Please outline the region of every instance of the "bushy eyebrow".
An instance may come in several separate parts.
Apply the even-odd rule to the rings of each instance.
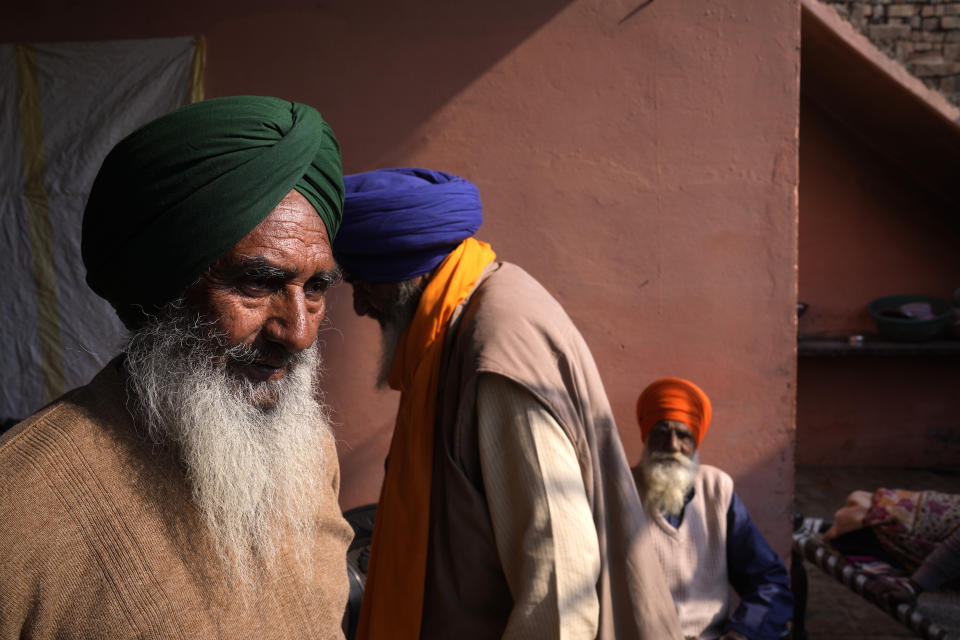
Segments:
[[[317,273],[314,277],[321,280],[325,285],[326,287],[330,287],[340,282],[343,278],[343,274],[342,270],[338,265],[329,271],[324,271]]]
[[[677,432],[678,437],[692,437],[692,431],[688,428],[684,429],[679,427],[673,427],[662,424],[658,424],[653,427],[652,431],[656,431],[659,433]]]
[[[271,279],[287,279],[291,278],[295,275],[294,271],[276,266],[268,262],[265,258],[259,257],[242,258],[235,266],[236,271],[248,277]]]
[[[243,258],[236,264],[236,271],[247,277],[271,280],[289,280],[296,276],[296,270],[286,269],[272,264],[263,257],[253,256]],[[342,278],[342,269],[337,265],[334,269],[315,273],[311,278],[319,280],[329,287],[339,282]]]

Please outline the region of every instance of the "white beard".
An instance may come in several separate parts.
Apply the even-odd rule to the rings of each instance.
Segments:
[[[279,551],[292,551],[299,568],[308,579],[312,570],[319,498],[328,489],[322,486],[325,457],[320,436],[330,429],[326,409],[318,400],[319,351],[316,344],[292,358],[283,380],[259,384],[229,375],[225,364],[239,348],[227,349],[213,329],[180,309],[177,303],[157,320],[132,334],[126,350],[128,397],[133,412],[155,443],[169,446],[179,454],[194,501],[210,534],[215,552],[238,587],[245,593],[278,567]],[[269,407],[260,407],[254,398],[263,397],[265,384],[268,395],[276,399]]]
[[[408,327],[409,323],[403,325],[393,322],[388,322],[381,325],[381,355],[377,374],[376,385],[378,389],[386,389],[389,385],[389,379],[397,353],[400,340]]]
[[[393,297],[387,317],[379,320],[381,328],[381,354],[376,383],[377,388],[382,389],[387,388],[400,341],[414,319],[422,292],[428,282],[415,279],[397,282],[394,286]]]
[[[660,452],[654,453],[645,447],[643,454],[642,470],[644,479],[642,500],[645,508],[653,512],[659,512],[676,517],[683,511],[686,497],[693,486],[699,465],[698,451],[690,458],[678,452],[674,454]]]

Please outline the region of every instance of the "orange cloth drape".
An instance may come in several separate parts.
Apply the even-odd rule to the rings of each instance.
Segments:
[[[452,251],[438,267],[424,290],[414,319],[399,344],[388,384],[402,394],[376,517],[366,584],[357,635],[358,640],[413,640],[419,637],[422,613],[428,538],[435,413],[444,337],[452,312],[472,291],[485,267],[495,259],[495,254],[488,244],[469,238]]]

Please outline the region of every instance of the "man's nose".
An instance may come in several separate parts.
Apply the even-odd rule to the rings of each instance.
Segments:
[[[274,302],[270,318],[264,328],[265,338],[284,347],[290,353],[298,353],[310,347],[316,338],[317,331],[324,315],[325,307],[324,301],[317,302],[308,302],[302,289],[297,288],[292,291],[287,291]]]
[[[667,440],[667,447],[669,452],[673,453],[681,451],[681,444],[679,435],[674,431],[672,429],[669,433]]]

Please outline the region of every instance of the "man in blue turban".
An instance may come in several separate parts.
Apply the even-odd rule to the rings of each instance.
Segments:
[[[339,147],[329,127],[313,107],[274,98],[246,96],[211,100],[187,106],[144,126],[119,143],[106,158],[93,186],[83,220],[82,253],[89,285],[112,304],[131,333],[122,352],[89,385],[71,391],[6,434],[0,442],[0,636],[43,638],[338,638],[347,592],[345,554],[351,533],[338,508],[339,467],[325,409],[317,400],[317,330],[325,312],[325,292],[339,277],[330,247],[341,219],[343,192]]]
[[[379,382],[402,392],[374,529],[366,588],[358,628],[359,639],[504,638],[677,639],[682,636],[672,598],[646,532],[646,523],[600,377],[586,343],[556,300],[520,267],[498,260],[490,246],[473,238],[483,219],[477,187],[460,177],[423,169],[388,169],[345,177],[345,221],[334,243],[334,253],[353,289],[355,312],[375,318],[383,330],[384,348]]]

